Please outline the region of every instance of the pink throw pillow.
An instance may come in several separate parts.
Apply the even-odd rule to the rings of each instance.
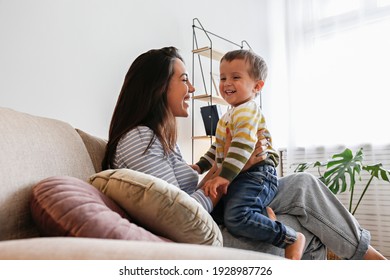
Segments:
[[[65,176],[54,176],[41,181],[33,188],[31,204],[32,216],[42,236],[66,236],[131,240],[156,241],[170,241],[168,239],[158,236],[135,224],[130,221],[128,215],[113,201],[88,183],[76,178]]]

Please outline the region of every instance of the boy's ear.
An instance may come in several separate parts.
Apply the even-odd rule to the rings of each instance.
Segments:
[[[256,83],[254,88],[256,92],[260,92],[264,85],[264,81],[262,80],[258,80]]]

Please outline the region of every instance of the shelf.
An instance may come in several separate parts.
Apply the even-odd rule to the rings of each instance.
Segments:
[[[194,136],[191,138],[194,140],[203,140],[201,139],[205,140],[209,140],[210,138],[211,137],[212,137],[214,143],[215,139],[215,136]]]
[[[216,50],[214,46],[227,46],[229,50],[233,46],[243,49],[243,40],[240,45],[236,43],[204,29],[202,25],[197,18],[194,18],[192,28],[193,28],[192,45],[192,84],[196,87],[202,88],[202,91],[197,94],[192,94],[191,100],[193,112],[192,113],[192,135],[191,139],[192,143],[192,162],[194,162],[195,151],[196,153],[195,144],[197,140],[200,146],[204,146],[202,142],[206,140],[210,141],[210,145],[216,140],[214,136],[204,134],[215,134],[210,132],[211,128],[215,126],[215,118],[212,117],[216,108],[210,108],[208,113],[208,106],[198,106],[200,101],[205,103],[209,106],[214,104],[217,109],[217,114],[222,113],[218,110],[224,111],[228,108],[229,104],[223,99],[219,89],[220,76],[218,72],[219,66],[219,62],[226,53],[226,49],[225,51]],[[196,112],[199,107],[203,123],[205,129],[203,133],[200,131],[195,132],[195,128],[199,127],[198,123],[200,119]],[[196,30],[199,30],[201,36],[198,38]],[[200,80],[195,82],[195,77]],[[225,43],[222,45],[218,44],[221,42]],[[197,44],[201,41],[201,45]],[[202,83],[202,86],[197,85]],[[222,47],[222,50],[226,48]],[[201,135],[195,135],[199,133]]]
[[[212,96],[208,94],[201,94],[203,95],[198,95],[191,97],[195,100],[197,100],[207,102],[214,104],[225,105],[225,106],[229,104],[221,97],[219,96]]]
[[[214,49],[210,52],[210,47],[201,47],[203,48],[194,49],[192,52],[195,54],[201,55],[208,58],[211,58],[210,54],[212,55],[212,59],[218,61],[220,61],[224,54],[225,53]]]

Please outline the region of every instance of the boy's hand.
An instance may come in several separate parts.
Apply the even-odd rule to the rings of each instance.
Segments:
[[[199,174],[201,174],[201,172],[200,167],[196,164],[191,164],[193,165],[188,165]]]
[[[220,193],[226,194],[227,192],[227,188],[230,182],[226,179],[222,177],[218,176],[216,176],[216,177],[207,181],[202,187],[206,195],[211,197],[213,198],[217,198]]]

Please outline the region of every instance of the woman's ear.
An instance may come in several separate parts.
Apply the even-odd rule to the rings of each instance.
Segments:
[[[262,80],[258,80],[258,82],[257,80],[254,88],[255,92],[260,92],[264,85],[264,81]]]

